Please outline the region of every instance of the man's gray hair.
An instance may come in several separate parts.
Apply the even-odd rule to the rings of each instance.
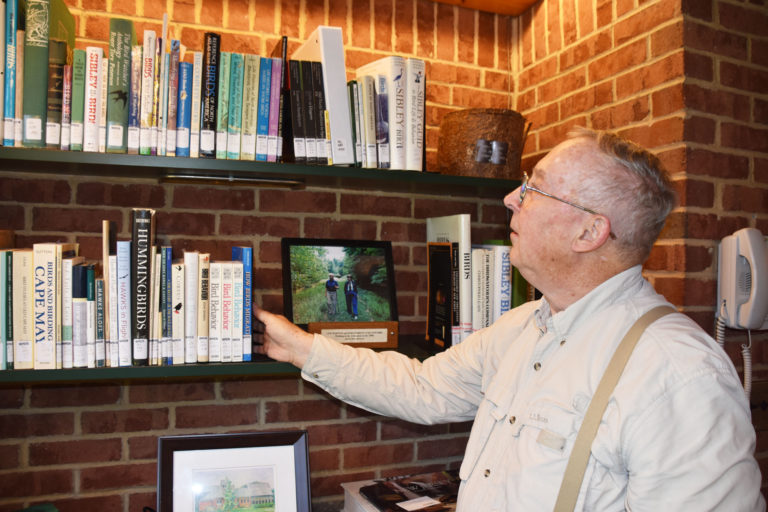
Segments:
[[[665,222],[668,215],[675,205],[676,197],[667,172],[659,159],[648,150],[611,132],[576,128],[569,133],[569,138],[586,138],[594,141],[603,155],[609,159],[603,172],[587,173],[580,195],[599,211],[609,216],[613,230],[624,249],[638,257],[640,262],[645,261]]]

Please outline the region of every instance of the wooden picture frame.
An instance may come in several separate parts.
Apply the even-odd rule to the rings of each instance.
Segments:
[[[396,348],[398,335],[398,317],[391,243],[386,241],[297,238],[282,238],[282,246],[284,315],[294,323],[311,332],[317,332],[344,343],[373,348]]]
[[[207,501],[238,499],[239,506],[270,507],[279,512],[299,512],[311,509],[307,431],[296,431],[166,436],[158,437],[158,476],[157,511],[176,512],[204,509]]]

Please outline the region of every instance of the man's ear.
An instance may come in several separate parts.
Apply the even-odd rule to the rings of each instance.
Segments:
[[[600,215],[591,215],[587,221],[583,224],[581,233],[574,240],[572,244],[572,249],[576,252],[590,252],[598,249],[609,239],[611,232],[610,222],[607,217]]]

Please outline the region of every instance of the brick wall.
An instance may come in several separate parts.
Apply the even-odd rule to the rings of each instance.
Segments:
[[[753,225],[768,233],[766,118],[766,16],[764,7],[735,2],[543,0],[517,19],[419,0],[294,2],[171,2],[79,0],[70,4],[78,24],[78,45],[105,44],[111,15],[131,16],[139,32],[148,27],[159,31],[162,12],[169,12],[171,33],[192,50],[200,50],[204,30],[220,30],[224,50],[268,53],[281,33],[288,35],[293,49],[320,23],[343,27],[348,69],[389,53],[420,56],[427,61],[427,168],[436,169],[437,128],[444,113],[462,107],[514,107],[533,121],[523,165],[528,169],[575,124],[615,129],[658,151],[673,173],[682,200],[647,266],[647,273],[661,291],[708,329],[711,325],[715,283],[714,254],[717,240],[740,226]],[[342,498],[338,482],[407,471],[457,466],[468,434],[468,424],[423,427],[375,416],[341,404],[294,377],[274,379],[204,379],[189,381],[13,386],[0,389],[0,512],[40,501],[54,501],[61,511],[134,511],[154,502],[157,435],[304,428],[310,431],[312,490],[316,510],[334,510]],[[506,215],[498,200],[506,191],[491,191],[477,198],[471,190],[434,195],[388,187],[382,191],[360,190],[356,185],[316,186],[303,191],[161,184],[147,180],[60,175],[52,167],[50,175],[4,171],[0,176],[0,228],[16,229],[18,246],[49,240],[78,240],[86,257],[99,257],[101,218],[116,220],[121,236],[128,237],[130,206],[158,208],[158,242],[172,244],[175,252],[194,247],[224,258],[233,244],[253,244],[256,253],[255,298],[274,311],[282,308],[279,238],[286,236],[392,239],[403,332],[422,332],[425,308],[425,216],[472,212],[474,240],[503,237]],[[762,342],[756,342],[756,369],[763,371]],[[768,440],[760,431],[758,451],[765,460]]]

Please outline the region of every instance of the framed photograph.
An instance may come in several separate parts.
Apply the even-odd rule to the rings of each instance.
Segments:
[[[189,512],[231,510],[257,510],[263,512],[299,512],[311,509],[308,456],[307,431],[295,431],[176,436],[161,436],[158,441],[158,479],[157,510],[165,512]]]
[[[329,239],[282,238],[284,314],[296,324],[312,332],[318,332],[344,343],[377,348],[397,347],[397,324],[398,318],[391,243],[387,241],[376,241]]]

